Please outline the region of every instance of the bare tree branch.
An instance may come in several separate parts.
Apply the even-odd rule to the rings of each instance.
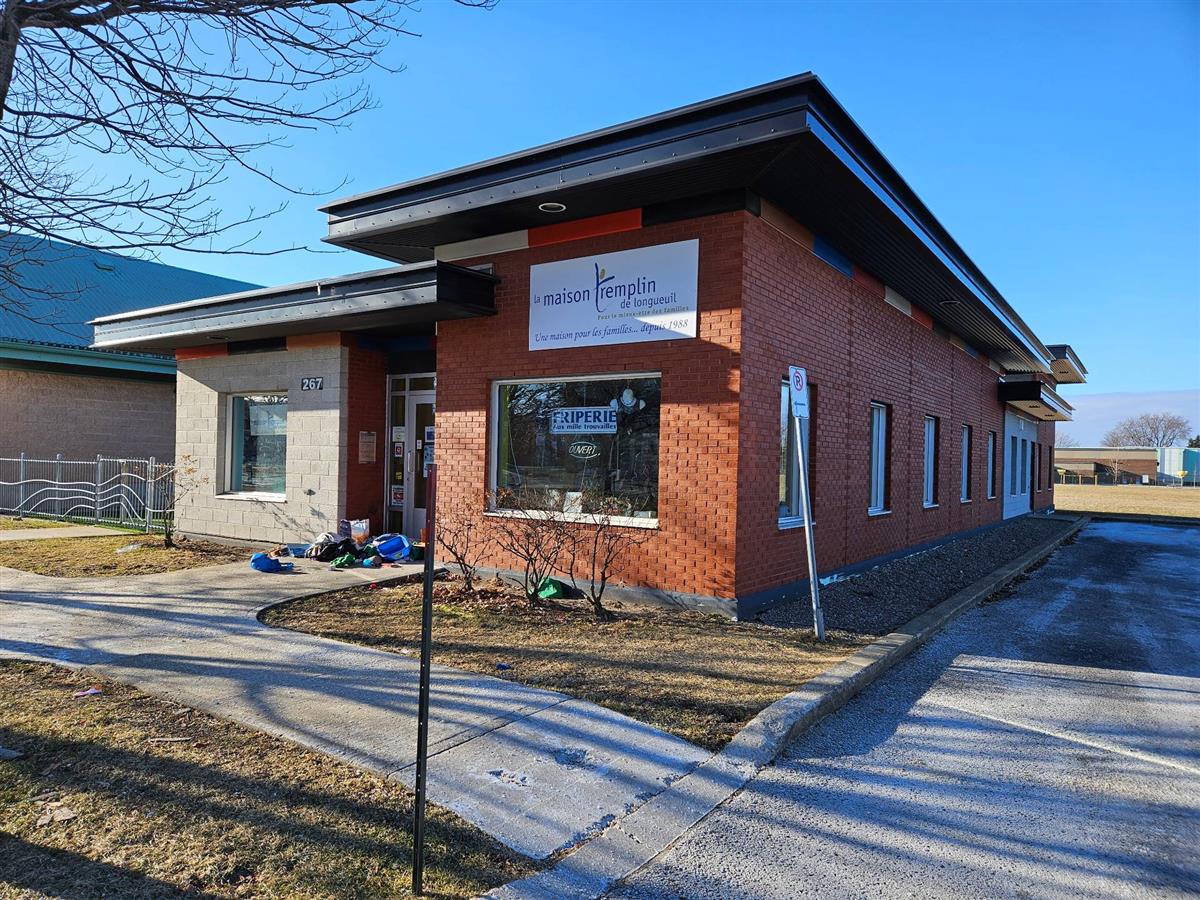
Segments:
[[[362,79],[373,69],[397,74],[403,67],[389,61],[389,47],[398,37],[415,36],[404,17],[415,9],[415,0],[100,0],[0,0],[0,231],[94,248],[148,254],[164,247],[210,253],[275,254],[300,247],[258,247],[245,230],[280,210],[226,212],[215,204],[212,193],[231,170],[246,170],[291,193],[319,195],[342,185],[287,185],[260,162],[258,151],[280,146],[289,131],[340,127],[375,102]],[[0,253],[0,308],[40,321],[44,299],[70,300],[69,291],[53,299],[22,284],[21,273],[36,254],[31,243],[18,253]],[[496,0],[455,0],[464,6],[490,8]]]

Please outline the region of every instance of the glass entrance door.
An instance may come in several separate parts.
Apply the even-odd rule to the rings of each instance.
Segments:
[[[402,533],[415,540],[420,538],[425,516],[428,465],[432,463],[435,441],[435,378],[431,375],[406,376],[396,375],[389,378],[389,418],[387,480],[385,485],[386,531],[396,533]]]
[[[408,537],[422,540],[426,513],[427,491],[427,478],[430,466],[434,461],[435,435],[435,396],[432,391],[410,392],[407,397],[407,413],[409,446],[408,457],[409,466],[407,504],[405,515]]]

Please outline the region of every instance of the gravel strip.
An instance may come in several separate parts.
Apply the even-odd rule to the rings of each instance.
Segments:
[[[891,561],[833,584],[822,586],[821,597],[827,629],[851,634],[876,636],[886,634],[995,570],[1069,529],[1073,523],[1069,520],[1039,517],[1024,517],[968,537],[961,538],[935,548]],[[757,618],[765,624],[785,628],[812,628],[811,608],[806,594],[803,601],[785,603],[765,611]]]

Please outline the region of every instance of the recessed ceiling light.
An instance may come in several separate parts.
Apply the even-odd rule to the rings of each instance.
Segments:
[[[940,301],[940,305],[944,308],[952,308],[961,306],[961,301],[957,299],[949,298]]]
[[[548,213],[560,213],[565,211],[566,207],[564,203],[553,201],[549,201],[540,203],[538,207],[540,211]]]
[[[227,341],[228,337],[224,335],[210,335],[208,339],[215,341]]]

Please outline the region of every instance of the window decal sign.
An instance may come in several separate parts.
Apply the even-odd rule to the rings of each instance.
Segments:
[[[551,416],[550,433],[555,435],[572,434],[615,434],[617,430],[617,410],[613,407],[563,407],[553,410]]]
[[[697,337],[698,240],[693,240],[584,257],[532,266],[530,272],[529,350],[610,345]]]

